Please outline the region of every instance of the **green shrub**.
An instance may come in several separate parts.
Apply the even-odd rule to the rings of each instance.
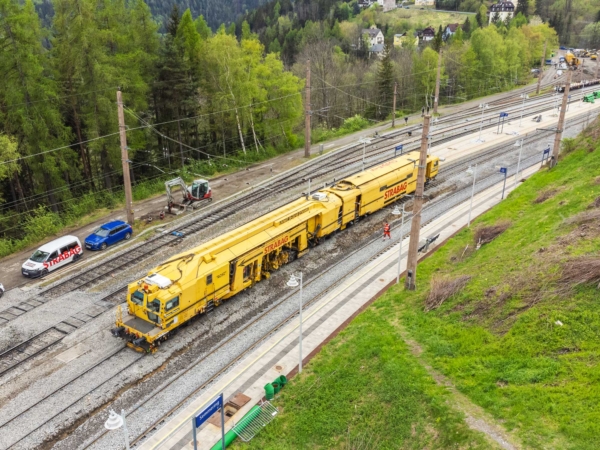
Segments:
[[[26,240],[29,242],[34,242],[41,237],[51,235],[61,230],[64,225],[59,215],[53,212],[49,211],[43,206],[39,206],[33,213],[26,217],[23,228],[25,232]]]

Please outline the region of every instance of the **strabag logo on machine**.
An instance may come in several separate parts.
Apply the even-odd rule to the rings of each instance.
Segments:
[[[78,244],[77,246],[70,250],[63,253],[56,258],[53,258],[55,259],[49,261],[43,262],[43,267],[46,268],[52,267],[54,265],[75,255],[75,254],[79,254],[81,252],[81,248]]]
[[[284,245],[289,241],[289,236],[284,236],[267,245],[264,249],[264,253],[265,255],[271,252],[271,251]]]
[[[386,191],[384,195],[384,200],[386,200],[391,197],[396,195],[406,190],[409,183],[405,182],[401,184]]]

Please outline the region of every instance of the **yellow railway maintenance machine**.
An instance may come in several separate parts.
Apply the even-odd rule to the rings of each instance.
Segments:
[[[250,287],[264,278],[269,278],[271,272],[303,255],[323,237],[344,229],[358,219],[381,209],[415,190],[419,152],[411,152],[338,182],[334,185],[297,200],[203,244],[173,257],[152,270],[146,277],[128,286],[126,315],[118,309],[116,327],[111,332],[117,337],[124,338],[129,346],[139,351],[152,352],[181,326],[194,317],[210,310],[225,300]],[[439,168],[439,157],[427,156],[426,181],[434,180]]]

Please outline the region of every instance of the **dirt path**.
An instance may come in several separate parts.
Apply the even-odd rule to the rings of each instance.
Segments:
[[[452,394],[450,398],[451,407],[462,412],[465,416],[465,420],[468,426],[472,429],[483,433],[494,447],[498,447],[507,450],[517,450],[523,448],[516,437],[508,432],[489,414],[463,394],[459,392],[451,381],[445,376],[433,368],[426,362],[422,356],[423,350],[417,342],[411,339],[406,331],[397,323],[393,324],[399,331],[404,341],[407,345],[412,353],[435,381],[439,385],[444,387]]]

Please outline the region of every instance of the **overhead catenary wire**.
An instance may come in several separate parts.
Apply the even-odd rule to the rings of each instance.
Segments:
[[[140,185],[146,182],[154,180],[168,174],[172,175],[178,173],[178,169],[156,175],[135,183],[134,186]],[[0,217],[0,222],[6,221],[14,218],[33,213],[29,210],[2,217]],[[48,192],[42,193],[20,199],[15,202],[12,202],[14,206],[19,203],[23,203],[24,200],[30,200],[33,198],[42,198],[47,196]],[[94,191],[94,194],[110,191],[120,191],[121,187],[119,186],[112,188],[105,188],[100,190]],[[270,141],[285,135],[284,133],[272,135],[264,139],[266,141]],[[13,227],[0,230],[0,234],[23,226],[22,223]],[[136,167],[149,166],[153,165],[145,162],[141,162],[139,163],[134,163]],[[55,202],[54,205],[61,205],[74,199],[70,198],[59,202]],[[68,185],[56,189],[67,190],[72,186]],[[192,149],[184,150],[184,154],[191,154]],[[105,174],[101,174],[94,177],[102,179]],[[163,156],[159,159],[168,159],[168,156]],[[159,163],[155,159],[152,163]],[[112,173],[121,173],[118,170]],[[237,137],[231,139],[237,140]],[[240,162],[245,163],[245,161],[241,161]],[[81,183],[84,184],[83,180]]]

